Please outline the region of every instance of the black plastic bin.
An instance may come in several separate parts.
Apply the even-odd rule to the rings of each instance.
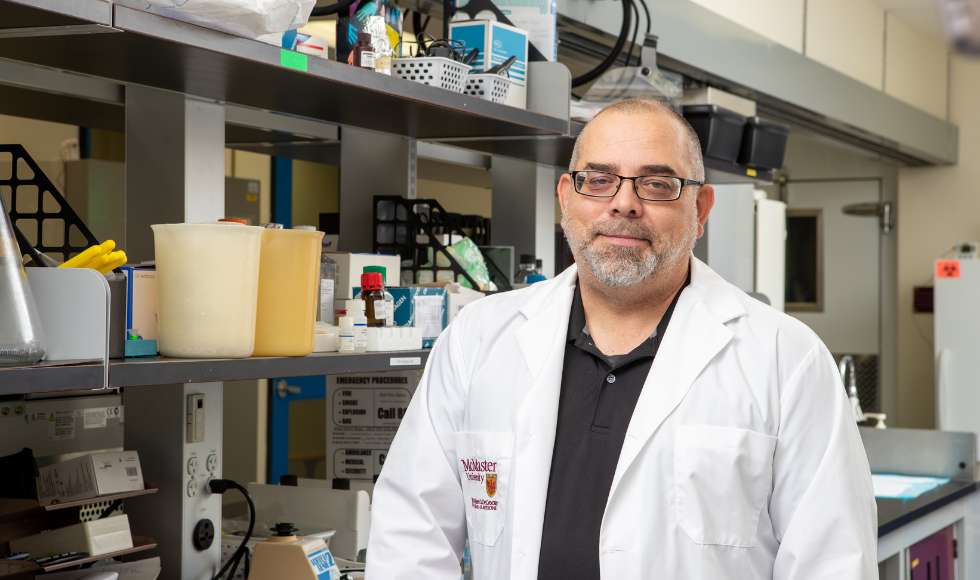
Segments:
[[[766,169],[778,169],[782,167],[789,133],[789,127],[756,117],[749,117],[747,121],[741,143],[738,159],[739,164],[753,166]]]
[[[738,157],[746,121],[746,117],[714,105],[689,105],[683,107],[683,115],[695,130],[701,143],[701,148],[704,155],[735,163]]]

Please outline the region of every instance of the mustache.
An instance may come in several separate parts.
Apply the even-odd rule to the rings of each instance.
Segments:
[[[587,231],[590,239],[594,239],[599,235],[623,236],[646,240],[652,243],[660,236],[657,233],[638,223],[634,222],[598,222],[590,225]]]

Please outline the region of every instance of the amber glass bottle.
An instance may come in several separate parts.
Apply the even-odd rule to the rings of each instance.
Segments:
[[[361,277],[361,289],[360,298],[366,302],[366,306],[365,310],[368,321],[368,327],[384,327],[386,320],[385,298],[383,287],[383,278],[381,273],[364,273]]]

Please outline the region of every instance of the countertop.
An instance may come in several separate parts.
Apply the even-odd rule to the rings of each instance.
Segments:
[[[975,491],[980,487],[980,482],[957,481],[953,480],[923,494],[916,498],[908,500],[876,498],[878,513],[878,537],[883,536],[919,518]]]

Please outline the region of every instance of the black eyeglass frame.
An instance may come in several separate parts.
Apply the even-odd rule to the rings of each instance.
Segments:
[[[702,181],[699,181],[667,175],[646,175],[630,177],[614,174],[606,171],[592,170],[578,170],[567,172],[572,182],[572,189],[577,193],[584,196],[609,199],[615,197],[625,181],[629,180],[633,182],[634,193],[640,200],[657,202],[664,201],[675,201],[680,198],[683,192],[683,188],[688,185],[696,185],[700,186],[706,183]],[[669,199],[651,199],[640,196],[635,180],[647,177],[661,177],[680,180],[681,184],[676,197]],[[617,177],[620,181],[612,195],[597,195],[585,193],[579,190],[575,178],[577,173],[599,173]]]

